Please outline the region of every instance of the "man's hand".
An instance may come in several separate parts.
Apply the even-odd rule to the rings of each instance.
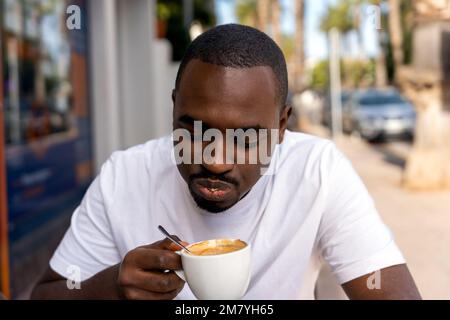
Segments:
[[[184,281],[177,276],[172,270],[182,269],[180,256],[173,252],[181,248],[169,240],[167,239],[148,245],[136,248],[128,253],[123,260],[119,268],[118,281],[120,296],[127,299],[148,300],[173,299],[182,289],[184,285]]]
[[[166,239],[149,245],[136,248],[127,253],[122,262],[106,269],[96,274],[90,278],[82,282],[80,290],[69,290],[66,283],[66,279],[48,267],[46,272],[34,289],[31,296],[32,299],[149,299],[173,299],[182,289],[185,283],[172,270],[181,269],[181,257],[175,253],[180,247]],[[185,246],[187,243],[182,242]]]

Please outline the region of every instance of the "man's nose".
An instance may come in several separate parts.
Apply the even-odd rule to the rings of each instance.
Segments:
[[[204,153],[204,157],[202,165],[205,169],[212,173],[217,175],[225,173],[230,171],[234,168],[234,163],[233,159],[229,158],[231,154],[227,155],[226,146],[222,143],[217,145],[215,151],[211,153],[206,155]]]
[[[211,164],[203,163],[202,166],[208,171],[214,174],[218,175],[223,174],[229,172],[233,169],[234,165],[233,164],[219,163],[215,163]]]

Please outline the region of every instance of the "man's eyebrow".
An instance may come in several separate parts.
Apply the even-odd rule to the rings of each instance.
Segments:
[[[184,115],[178,118],[178,122],[180,122],[186,125],[193,126],[195,121],[202,121],[197,119],[196,119],[188,115]],[[259,125],[250,125],[250,126],[234,128],[230,128],[228,129],[237,130],[241,130],[245,131],[253,129],[253,130],[257,131],[261,129],[267,129]],[[207,124],[208,123],[202,122],[202,128],[205,129],[211,128],[212,127]]]
[[[233,130],[237,130],[241,129],[245,131],[249,130],[253,130],[257,131],[261,129],[268,129],[266,128],[265,128],[259,125],[252,125],[254,126],[243,127],[237,128]]]

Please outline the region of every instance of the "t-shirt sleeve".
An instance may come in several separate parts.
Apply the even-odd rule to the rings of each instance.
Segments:
[[[323,258],[328,262],[334,274],[341,284],[383,268],[405,263],[404,257],[395,243],[392,233],[381,219],[375,207],[374,202],[363,183],[348,160],[333,146],[327,155],[325,161],[328,173],[327,180],[326,205],[319,228],[319,249]]]
[[[109,267],[120,262],[120,256],[115,244],[107,212],[107,204],[105,199],[113,199],[112,195],[114,182],[113,173],[113,161],[111,157],[103,166],[100,173],[92,183],[85,194],[80,204],[73,213],[70,226],[50,261],[50,267],[57,273],[66,278],[73,275],[73,272],[78,272],[82,281]]]

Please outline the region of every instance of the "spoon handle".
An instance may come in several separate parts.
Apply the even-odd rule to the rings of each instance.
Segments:
[[[187,252],[192,253],[190,250],[183,245],[177,240],[170,235],[160,224],[158,227],[158,228],[167,238],[187,251]]]

